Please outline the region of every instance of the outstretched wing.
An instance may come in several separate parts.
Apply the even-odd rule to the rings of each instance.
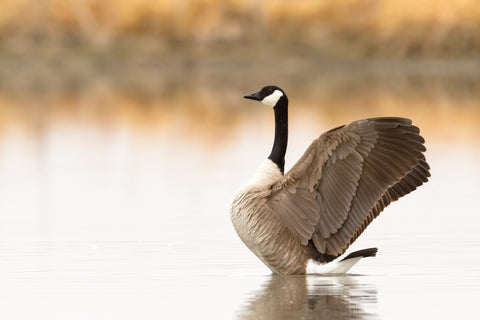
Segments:
[[[428,180],[430,173],[424,154],[424,140],[419,134],[419,129],[411,124],[411,120],[403,118],[373,118],[353,122],[347,125],[326,132],[313,142],[301,158],[282,180],[272,186],[272,193],[267,200],[268,205],[280,218],[293,234],[297,235],[305,246],[311,239],[319,253],[335,256],[342,254],[348,247],[363,231],[368,225],[389,203],[410,192]]]

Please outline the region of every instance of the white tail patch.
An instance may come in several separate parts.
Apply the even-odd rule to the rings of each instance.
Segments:
[[[282,91],[281,91],[277,89],[271,94],[267,96],[262,100],[260,101],[264,104],[271,107],[274,107],[278,101],[283,95]]]
[[[362,257],[356,257],[351,259],[343,260],[338,259],[326,264],[319,264],[313,261],[310,261],[307,268],[307,273],[320,274],[341,274],[345,273],[353,267],[356,263],[362,259]]]

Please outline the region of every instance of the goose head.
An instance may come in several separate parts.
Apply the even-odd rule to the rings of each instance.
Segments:
[[[244,96],[244,98],[259,101],[268,106],[274,108],[279,105],[279,101],[287,101],[287,97],[282,89],[276,86],[264,86],[260,91],[250,94]]]

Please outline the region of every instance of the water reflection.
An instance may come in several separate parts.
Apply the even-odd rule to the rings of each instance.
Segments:
[[[252,294],[251,300],[242,309],[238,315],[239,319],[355,319],[369,319],[376,318],[375,312],[377,301],[377,290],[373,284],[360,283],[356,281],[355,276],[323,277],[314,275],[306,276],[284,276],[272,275],[260,289]]]
[[[480,89],[479,77],[427,76],[349,76],[345,75],[315,76],[309,74],[294,78],[289,75],[263,75],[253,83],[239,80],[234,76],[232,82],[224,80],[225,74],[215,74],[206,81],[180,82],[160,80],[144,83],[119,84],[112,80],[106,81],[91,79],[75,90],[61,87],[49,87],[40,93],[33,91],[29,87],[0,85],[0,141],[6,131],[14,127],[41,141],[45,139],[45,135],[52,126],[60,125],[68,128],[80,126],[98,129],[108,133],[115,132],[120,126],[134,132],[146,132],[166,136],[170,142],[181,137],[212,145],[230,144],[240,127],[255,122],[257,127],[271,128],[271,120],[264,108],[246,103],[242,98],[244,94],[273,81],[287,90],[291,103],[291,133],[296,132],[295,126],[303,127],[307,121],[318,128],[317,133],[350,121],[367,117],[392,115],[410,117],[420,126],[425,137],[456,143],[475,143],[480,131],[476,124],[480,121],[480,110],[477,105]],[[241,79],[258,78],[253,71],[243,71]],[[202,73],[195,78],[204,78]],[[134,80],[144,79],[140,76]]]
[[[0,83],[0,280],[0,295],[9,297],[12,291],[42,295],[54,291],[73,305],[78,306],[77,293],[118,292],[119,288],[134,297],[124,304],[91,302],[111,317],[110,310],[116,310],[120,319],[138,315],[138,310],[169,318],[181,311],[191,316],[213,313],[210,318],[226,319],[230,314],[246,319],[314,318],[319,319],[354,318],[412,318],[412,313],[429,318],[451,318],[459,309],[445,293],[454,291],[462,310],[472,310],[480,282],[477,271],[480,243],[478,234],[479,180],[480,109],[478,105],[480,86],[479,78],[456,79],[451,77],[369,78],[314,77],[298,79],[267,74],[256,77],[253,71],[244,71],[244,78],[232,75],[214,76],[205,82],[174,83],[152,82],[149,86],[123,86],[114,82],[88,81],[80,89],[48,88],[40,93]],[[356,242],[357,249],[378,245],[381,253],[372,261],[355,267],[355,272],[387,276],[383,277],[268,277],[266,283],[243,299],[248,292],[259,286],[259,278],[269,270],[245,248],[233,230],[228,214],[232,197],[237,188],[247,181],[271,147],[273,120],[270,109],[247,103],[240,97],[273,79],[287,90],[291,101],[291,132],[286,167],[294,164],[315,137],[324,131],[352,120],[373,116],[392,115],[411,117],[421,129],[428,149],[427,157],[432,167],[432,180],[416,192],[388,208]],[[19,296],[9,308],[15,315],[27,302]],[[45,305],[65,305],[65,315],[73,314],[68,305],[49,298]],[[408,301],[409,308],[398,309],[398,301]],[[150,301],[137,292],[154,292]],[[159,300],[168,306],[166,310],[158,307]],[[450,309],[440,310],[438,300]],[[134,310],[129,314],[122,307]]]

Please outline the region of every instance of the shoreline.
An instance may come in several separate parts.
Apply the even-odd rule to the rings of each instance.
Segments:
[[[172,48],[166,48],[161,45],[149,45],[149,41],[141,40],[103,48],[99,48],[80,45],[70,46],[46,43],[23,45],[16,47],[0,45],[0,57],[0,89],[17,89],[29,91],[39,87],[49,90],[57,88],[82,87],[93,81],[105,81],[114,86],[144,85],[148,86],[180,84],[193,81],[208,81],[231,82],[241,85],[247,83],[246,79],[275,78],[294,83],[310,79],[337,78],[366,78],[379,80],[394,77],[461,77],[475,79],[480,78],[480,59],[472,57],[450,58],[427,57],[414,59],[410,58],[358,58],[336,55],[334,52],[306,46],[292,46],[273,44],[245,46],[179,46]]]

